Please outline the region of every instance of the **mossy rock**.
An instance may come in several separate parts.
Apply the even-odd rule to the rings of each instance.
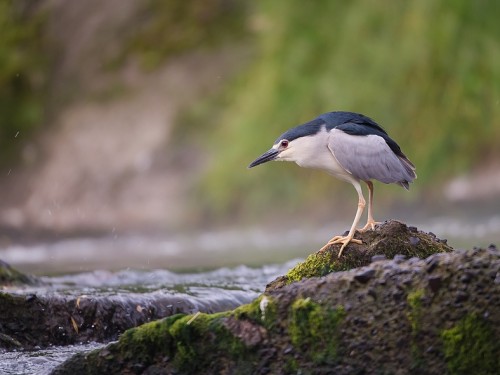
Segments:
[[[251,303],[231,311],[215,314],[178,315],[129,330],[117,342],[87,354],[78,354],[54,370],[53,374],[93,374],[110,373],[143,374],[328,374],[351,374],[355,373],[388,374],[392,373],[459,374],[481,365],[480,359],[487,361],[480,373],[486,375],[497,368],[498,346],[495,338],[500,337],[500,293],[499,284],[500,253],[494,246],[486,249],[435,254],[424,260],[419,259],[378,261],[360,269],[332,273],[320,278],[304,279],[266,293]],[[463,357],[471,351],[475,352],[475,359]]]
[[[453,250],[445,241],[438,238],[433,234],[420,231],[414,227],[410,227],[398,221],[390,220],[376,226],[375,230],[370,230],[363,233],[356,232],[355,238],[361,240],[363,244],[349,243],[339,259],[338,255],[341,245],[333,245],[323,251],[319,251],[308,256],[305,260],[289,270],[287,274],[276,279],[267,286],[266,292],[305,278],[324,276],[332,272],[344,271],[370,264],[374,256],[380,255],[384,258],[391,259],[398,255],[408,259],[413,257],[426,258],[434,253],[449,252]]]
[[[35,293],[16,293],[16,287],[4,292],[0,291],[0,349],[22,348],[27,350],[55,345],[70,345],[86,342],[109,342],[117,339],[124,331],[151,321],[197,310],[201,310],[207,313],[214,313],[234,308],[250,299],[245,297],[239,301],[232,298],[213,304],[209,301],[193,300],[184,296],[165,293],[142,294],[136,293],[113,295],[84,295],[78,296],[55,292],[49,286],[37,289]]]
[[[0,261],[0,287],[4,286],[17,285],[35,285],[41,283],[36,277],[29,275],[24,274],[11,267],[9,264],[1,260]]]
[[[469,314],[451,328],[442,331],[441,338],[442,336],[445,357],[448,364],[448,369],[450,374],[491,374],[498,373],[500,366],[500,342],[493,329],[487,319],[480,317],[476,314]]]

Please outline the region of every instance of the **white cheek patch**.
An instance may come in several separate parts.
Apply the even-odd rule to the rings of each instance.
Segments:
[[[279,153],[278,154],[274,160],[275,161],[283,161],[283,159],[281,153],[281,152]],[[272,149],[277,150],[279,149],[280,145],[280,143],[279,143],[272,145]]]

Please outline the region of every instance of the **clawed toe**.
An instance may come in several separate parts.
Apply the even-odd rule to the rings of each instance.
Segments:
[[[327,244],[329,245],[342,243],[343,244],[347,244],[351,242],[359,244],[362,244],[362,241],[357,239],[351,238],[347,237],[349,236],[344,237],[336,236],[335,239],[330,240]]]
[[[329,242],[322,247],[319,251],[322,252],[324,251],[332,245],[335,244],[342,244],[338,255],[339,259],[344,249],[347,245],[348,244],[352,242],[358,244],[362,244],[362,240],[355,239],[351,236],[347,235],[349,236],[337,236],[333,237]]]
[[[356,229],[358,232],[363,233],[369,230],[374,230],[376,225],[381,224],[381,222],[369,221],[369,223],[368,221],[364,227],[360,229]]]

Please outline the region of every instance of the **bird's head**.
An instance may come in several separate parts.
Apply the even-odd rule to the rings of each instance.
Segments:
[[[247,168],[251,168],[270,161],[290,161],[299,163],[304,159],[313,155],[316,144],[316,137],[324,127],[325,122],[321,119],[318,118],[310,122],[300,125],[289,130],[282,134],[274,143],[271,149],[270,149],[255,160]]]
[[[271,161],[294,161],[293,156],[293,145],[294,141],[290,141],[286,139],[279,139],[269,150],[260,156],[249,165],[248,168],[251,168],[264,163]]]

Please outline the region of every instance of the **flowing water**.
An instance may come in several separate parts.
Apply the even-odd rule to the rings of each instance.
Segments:
[[[50,294],[106,296],[125,299],[140,294],[145,298],[153,299],[157,293],[174,295],[192,303],[194,307],[192,313],[209,308],[213,310],[227,310],[249,302],[261,293],[266,284],[292,267],[299,260],[295,260],[280,264],[275,264],[258,267],[239,266],[235,267],[225,267],[209,271],[193,273],[176,273],[165,270],[136,270],[130,269],[113,272],[104,270],[40,278],[49,286],[28,287],[9,291],[19,294]],[[75,353],[92,350],[103,345],[96,343],[83,343],[79,345],[46,348],[30,351],[0,352],[0,374],[45,374]]]
[[[0,258],[22,271],[37,274],[51,287],[31,287],[13,291],[17,293],[59,293],[67,295],[98,295],[119,298],[140,294],[146,298],[158,293],[167,293],[182,297],[194,304],[193,312],[209,307],[217,309],[232,308],[250,301],[259,295],[269,281],[284,273],[301,259],[316,249],[335,232],[341,232],[347,227],[345,223],[329,225],[319,229],[304,228],[285,232],[266,232],[261,230],[209,232],[193,236],[181,235],[170,237],[129,235],[121,236],[114,234],[98,238],[77,238],[34,244],[9,244],[0,249]],[[432,231],[455,247],[487,246],[490,242],[500,244],[500,215],[494,214],[480,219],[467,220],[445,217],[438,217],[422,222],[411,222],[421,230]],[[30,351],[0,352],[0,374],[44,374],[75,353],[92,350],[103,345],[96,343],[83,343],[79,345],[46,348]]]

